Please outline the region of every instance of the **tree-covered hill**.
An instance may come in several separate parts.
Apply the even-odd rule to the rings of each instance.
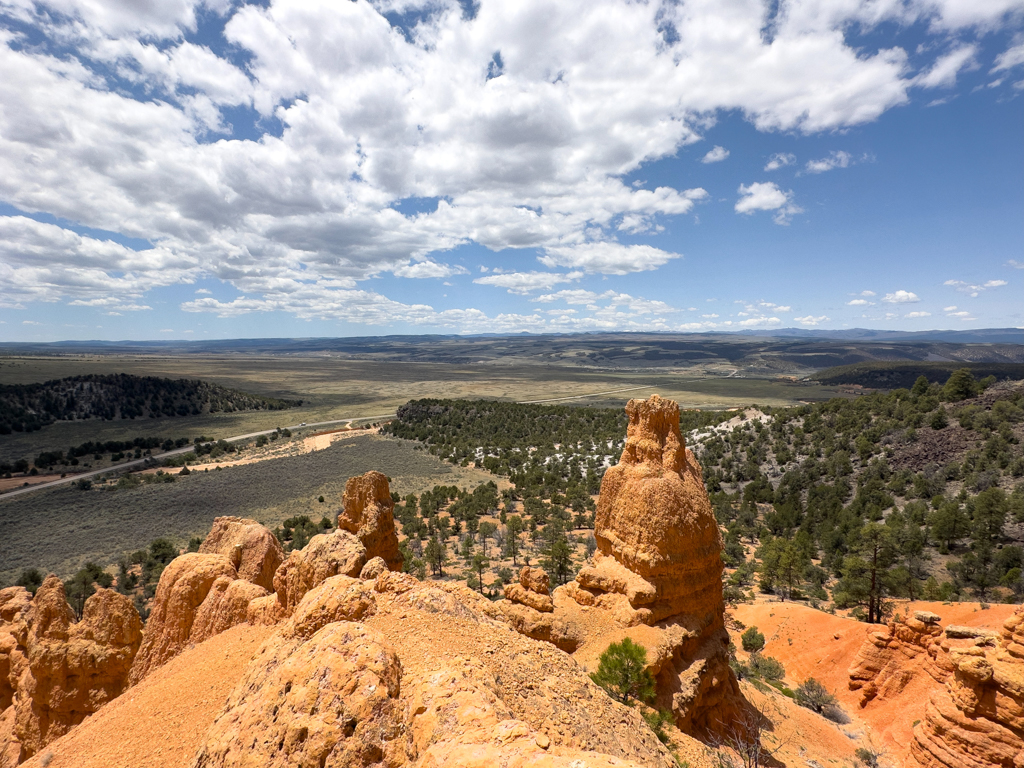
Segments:
[[[859,385],[864,387],[882,389],[910,388],[919,377],[924,376],[930,383],[944,383],[954,371],[966,368],[979,380],[990,376],[995,380],[1024,380],[1024,363],[1001,363],[987,362],[967,363],[957,360],[937,362],[905,361],[861,362],[854,364],[831,367],[821,371],[810,378],[824,385]]]
[[[884,617],[890,597],[949,599],[964,597],[1021,601],[1024,590],[1024,382],[978,381],[968,369],[959,369],[941,385],[919,376],[913,387],[785,409],[762,409],[761,415],[683,411],[681,427],[704,469],[705,480],[724,534],[729,599],[742,599],[750,588],[859,611],[872,622]],[[421,441],[431,452],[456,463],[475,462],[511,479],[515,488],[503,494],[503,507],[521,513],[524,530],[540,540],[562,536],[561,531],[592,526],[593,500],[606,467],[618,460],[627,421],[621,410],[454,400],[424,400],[408,403],[386,429],[394,435]],[[421,520],[413,508],[398,510],[406,535],[422,539],[432,534],[430,509]]]
[[[301,401],[280,400],[262,397],[198,380],[141,377],[125,374],[75,376],[36,384],[0,385],[0,434],[37,430],[57,420],[179,417],[209,413],[255,410],[280,410],[301,405]]]

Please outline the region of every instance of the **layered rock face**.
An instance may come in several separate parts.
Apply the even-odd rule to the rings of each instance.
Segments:
[[[142,639],[142,622],[130,598],[102,588],[86,600],[82,620],[77,622],[68,605],[63,583],[51,574],[32,598],[21,587],[0,590],[0,703],[6,710],[0,720],[0,768],[10,768],[30,757],[125,690],[130,669]]]
[[[894,619],[887,626],[886,630],[870,634],[860,649],[849,671],[849,690],[861,692],[860,706],[864,707],[877,696],[890,697],[898,694],[909,684],[917,671],[922,668],[939,683],[945,682],[952,670],[947,651],[941,646],[944,638],[939,615],[917,610],[912,617]]]
[[[628,636],[647,647],[650,670],[658,681],[658,706],[673,711],[678,726],[686,732],[716,731],[744,706],[728,663],[728,636],[725,629],[722,584],[721,537],[702,479],[702,470],[680,434],[678,404],[655,395],[646,400],[631,400],[625,409],[630,418],[625,446],[619,463],[606,471],[602,482],[595,523],[596,552],[591,563],[581,569],[575,581],[554,591],[551,612],[544,612],[547,602],[524,582],[508,588],[502,608],[512,626],[528,636],[553,642],[589,665],[611,643]]]
[[[924,719],[915,729],[909,755],[919,764],[931,768],[1021,768],[1024,764],[1024,609],[1019,609],[1006,621],[999,636],[966,628],[949,627],[941,646],[948,671],[944,689],[932,696],[926,709]]]

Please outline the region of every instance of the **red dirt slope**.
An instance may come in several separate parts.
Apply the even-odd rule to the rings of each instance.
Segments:
[[[141,682],[24,764],[23,768],[119,768],[182,768],[190,761],[230,692],[242,675],[254,654],[273,629],[242,624],[186,651],[148,676]]]

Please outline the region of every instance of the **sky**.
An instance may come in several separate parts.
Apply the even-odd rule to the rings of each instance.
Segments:
[[[0,340],[155,339],[602,331],[718,331],[782,328],[968,329],[1024,326],[1024,8],[1018,0],[534,0],[269,0],[253,3],[224,0],[0,0]]]

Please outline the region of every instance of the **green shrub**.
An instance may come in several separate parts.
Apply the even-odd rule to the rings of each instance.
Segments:
[[[752,626],[742,633],[741,638],[743,650],[752,653],[760,652],[765,646],[765,638],[763,634],[759,632],[756,626]]]
[[[655,690],[655,682],[649,670],[646,669],[647,653],[643,646],[635,643],[628,637],[617,643],[612,643],[600,657],[598,670],[590,676],[594,682],[603,688],[614,698],[623,703],[628,703],[631,698],[646,702],[653,698]]]

